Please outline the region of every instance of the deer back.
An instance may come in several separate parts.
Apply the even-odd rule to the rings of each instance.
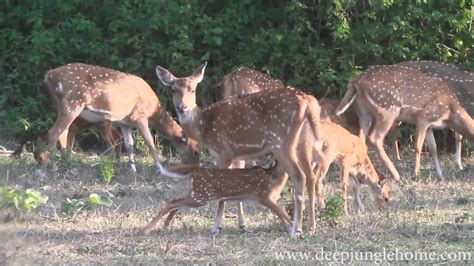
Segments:
[[[357,91],[358,97],[358,104],[366,107],[373,113],[379,113],[383,110],[394,113],[398,113],[399,120],[411,123],[422,117],[431,123],[438,123],[442,126],[442,121],[448,119],[450,115],[464,111],[456,94],[443,80],[426,74],[419,70],[402,66],[392,65],[388,66],[378,66],[372,67],[352,81],[349,86],[354,86]]]
[[[224,76],[223,81],[223,98],[226,99],[230,97],[258,92],[259,91],[267,89],[272,89],[283,88],[285,87],[282,81],[275,79],[268,75],[253,69],[245,67],[241,67]]]
[[[202,126],[202,137],[207,146],[215,150],[232,149],[236,148],[240,150],[239,154],[253,153],[257,151],[261,155],[267,153],[270,148],[280,148],[284,144],[284,140],[294,126],[301,124],[307,107],[307,103],[304,94],[298,90],[283,88],[285,89],[266,90],[251,94],[227,99],[216,103],[204,109],[202,119],[196,123]]]
[[[474,72],[470,72],[463,70],[452,64],[433,61],[407,61],[396,64],[397,65],[415,69],[424,73],[427,75],[441,79],[457,96],[461,104],[471,116],[474,116]]]
[[[45,83],[55,105],[59,112],[70,112],[76,108],[80,108],[85,107],[81,116],[91,122],[97,122],[105,120],[128,122],[127,120],[134,121],[152,116],[160,107],[160,103],[157,96],[151,88],[142,78],[129,74],[103,67],[78,63],[71,63],[46,72]]]

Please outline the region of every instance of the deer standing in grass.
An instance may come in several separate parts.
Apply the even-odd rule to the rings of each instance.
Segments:
[[[451,87],[461,103],[471,117],[471,119],[474,115],[474,73],[462,70],[453,65],[434,61],[426,61],[423,60],[419,61],[409,61],[398,63],[397,65],[416,69],[430,76],[436,77],[441,79]],[[426,142],[431,156],[434,162],[438,178],[443,179],[443,175],[441,169],[437,154],[437,147],[432,128],[428,128],[426,135]],[[461,144],[463,136],[457,132],[455,132],[455,160],[458,168],[462,170]]]
[[[91,123],[97,123],[106,121],[115,122],[120,126],[133,172],[136,171],[133,150],[132,128],[136,127],[142,135],[152,154],[157,169],[159,169],[159,162],[149,127],[150,126],[169,139],[179,149],[184,163],[198,163],[197,147],[195,142],[187,138],[181,128],[161,105],[158,98],[150,86],[141,78],[137,76],[102,67],[78,63],[71,63],[49,71],[45,74],[45,83],[51,97],[58,116],[54,124],[49,130],[46,137],[46,143],[51,151],[56,152],[55,146],[59,138],[63,144],[66,140],[69,128],[75,119],[79,117]]]
[[[447,80],[427,74],[417,69],[404,66],[393,65],[373,66],[351,81],[348,86],[348,90],[336,110],[336,114],[341,114],[355,101],[361,130],[360,134],[364,140],[368,137],[369,142],[373,145],[377,154],[385,164],[395,180],[400,180],[400,175],[384,150],[383,143],[385,136],[396,120],[416,124],[416,144],[415,175],[419,174],[421,149],[425,138],[426,132],[429,128],[439,128],[450,127],[473,142],[474,138],[474,121],[465,110],[465,106],[454,89]]]
[[[385,177],[377,172],[368,155],[365,143],[357,136],[353,134],[338,124],[327,121],[322,121],[321,127],[322,141],[323,139],[322,155],[315,155],[318,159],[318,164],[316,170],[316,180],[317,178],[316,192],[320,207],[324,209],[323,186],[323,180],[326,175],[330,165],[334,162],[339,166],[345,215],[348,215],[348,196],[349,182],[354,182],[352,187],[359,211],[363,211],[364,207],[360,197],[359,188],[359,184],[369,184],[376,203],[379,208],[385,207],[387,203],[391,200],[392,194],[390,186],[386,182]],[[311,152],[314,150],[309,143],[303,146]]]
[[[196,86],[203,80],[206,63],[196,70],[192,75],[187,77],[177,78],[169,71],[159,66],[156,67],[157,76],[164,85],[171,87],[173,94],[173,102],[179,118],[180,123],[187,136],[203,144],[210,152],[217,161],[219,168],[228,168],[236,160],[252,160],[268,154],[273,154],[274,158],[279,161],[285,171],[290,174],[295,188],[295,209],[291,235],[294,236],[301,231],[302,217],[303,190],[307,181],[314,182],[311,165],[306,158],[298,158],[295,148],[297,144],[299,132],[306,121],[310,124],[313,135],[317,140],[320,123],[319,118],[320,108],[318,102],[309,98],[306,94],[294,89],[280,89],[266,90],[240,97],[236,97],[221,101],[203,109],[196,105]],[[222,200],[219,204],[219,210],[212,232],[218,232],[222,225],[222,220],[224,203]],[[239,226],[244,227],[243,212],[240,203],[239,218]],[[314,191],[308,191],[308,197],[314,199]],[[314,221],[314,212],[309,219]]]
[[[181,208],[190,207],[194,208],[205,205],[210,201],[216,200],[227,201],[237,201],[250,200],[258,202],[272,210],[280,219],[289,231],[290,230],[291,220],[287,213],[277,202],[281,192],[287,180],[287,176],[281,167],[278,167],[278,160],[275,165],[270,168],[266,169],[256,166],[250,169],[206,169],[193,165],[185,165],[172,168],[163,168],[160,173],[175,178],[179,178],[188,177],[192,178],[192,186],[191,190],[186,197],[173,200],[168,203],[160,210],[156,216],[146,227],[144,233],[147,235],[158,227],[158,223],[163,216],[168,214],[164,226],[165,230],[170,225],[177,211]]]

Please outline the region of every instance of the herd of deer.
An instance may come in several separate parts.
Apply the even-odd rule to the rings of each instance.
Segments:
[[[392,65],[372,66],[351,81],[343,100],[325,99],[319,100],[297,89],[285,85],[280,81],[250,68],[240,68],[223,77],[223,100],[206,107],[196,105],[196,89],[204,76],[206,62],[187,77],[177,77],[163,67],[157,66],[156,73],[160,81],[172,91],[173,101],[179,120],[179,125],[162,106],[153,89],[142,79],[136,76],[97,66],[73,63],[48,71],[45,76],[45,83],[58,114],[56,121],[42,140],[49,148],[36,154],[40,164],[46,165],[49,150],[53,159],[58,141],[61,148],[71,149],[76,132],[93,125],[101,131],[110,146],[118,148],[121,136],[112,127],[112,121],[120,128],[132,170],[136,171],[134,160],[132,128],[137,128],[151,151],[156,167],[161,174],[173,177],[191,177],[193,182],[188,196],[169,202],[145,229],[145,235],[157,228],[160,219],[168,213],[164,226],[168,226],[179,208],[201,206],[212,200],[219,200],[217,215],[212,231],[216,234],[221,228],[226,201],[254,200],[270,208],[284,223],[293,237],[302,231],[302,225],[305,187],[308,195],[308,232],[313,233],[315,229],[315,213],[316,197],[320,208],[324,208],[323,181],[330,165],[334,162],[339,165],[345,214],[348,214],[347,197],[350,182],[359,211],[364,209],[358,189],[360,183],[369,184],[378,208],[385,207],[391,198],[391,190],[384,175],[376,170],[367,153],[366,138],[396,181],[400,180],[400,175],[384,150],[383,141],[388,132],[396,132],[396,123],[401,122],[416,124],[415,163],[415,176],[419,173],[421,151],[425,138],[439,178],[443,178],[437,156],[436,145],[432,129],[449,127],[457,133],[456,161],[461,169],[460,150],[461,136],[474,141],[473,101],[474,87],[474,73],[461,70],[453,65],[430,61],[410,61]],[[164,167],[158,159],[150,131],[150,127],[170,139],[180,152],[184,166]],[[293,220],[276,201],[289,175],[294,186],[295,202]],[[205,169],[198,166],[198,142],[207,148],[216,161],[219,169]],[[272,158],[273,166],[236,169],[262,158]],[[238,202],[238,225],[244,230],[245,222],[242,203]],[[54,158],[51,163],[55,169]]]

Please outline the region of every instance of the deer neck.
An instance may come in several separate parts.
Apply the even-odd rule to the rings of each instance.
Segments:
[[[179,114],[179,120],[182,128],[187,137],[191,138],[195,140],[200,143],[204,142],[203,141],[203,129],[206,128],[207,124],[204,118],[204,113],[201,108],[197,106],[191,110],[183,115]]]

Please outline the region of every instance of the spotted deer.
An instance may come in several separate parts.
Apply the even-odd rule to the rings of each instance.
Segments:
[[[273,78],[271,76],[250,68],[244,67],[240,67],[225,75],[222,81],[222,91],[223,99],[227,99],[231,97],[241,96],[269,89],[282,89],[286,87],[281,80]],[[237,160],[232,163],[232,168],[243,168],[245,165],[245,161]],[[253,162],[247,162],[251,165],[255,165],[257,163]]]
[[[361,200],[359,190],[359,184],[368,184],[371,190],[377,205],[380,208],[385,207],[392,198],[392,192],[390,186],[386,182],[386,178],[376,170],[367,154],[367,149],[365,143],[357,136],[353,134],[338,124],[328,121],[322,121],[321,126],[321,131],[323,143],[322,151],[322,155],[316,155],[318,163],[316,170],[316,177],[317,181],[316,188],[316,193],[318,198],[319,206],[324,209],[323,182],[330,165],[334,162],[339,167],[341,180],[345,214],[348,215],[348,191],[350,182],[352,182],[352,187],[357,205],[359,210],[363,210],[364,206]],[[311,151],[312,153],[314,149],[311,144],[304,146]]]
[[[69,151],[72,151],[74,144],[76,135],[85,130],[91,128],[95,128],[103,136],[111,150],[114,151],[116,158],[119,162],[121,155],[121,148],[122,144],[121,139],[121,135],[112,127],[112,123],[108,121],[101,122],[97,123],[92,123],[79,117],[77,117],[70,126],[68,132],[66,140],[62,139],[59,139],[58,144],[61,150],[65,149]],[[46,150],[39,148],[37,142],[47,144],[47,140],[46,135],[35,140],[34,149],[33,154],[35,159],[40,166],[46,167],[48,162]],[[27,141],[24,141],[18,150],[19,154],[23,148],[21,146],[25,145]]]
[[[169,226],[178,210],[185,207],[194,208],[205,205],[210,201],[220,200],[223,201],[256,201],[270,209],[279,217],[288,230],[290,230],[291,220],[287,213],[277,202],[281,192],[287,180],[287,176],[276,161],[275,165],[267,169],[257,166],[250,169],[206,169],[193,165],[184,165],[176,167],[162,168],[161,174],[175,178],[183,178],[188,177],[192,179],[192,187],[187,196],[173,200],[166,204],[146,227],[144,233],[147,235],[158,227],[158,223],[163,216],[168,214],[164,226],[165,229]]]
[[[156,66],[156,73],[161,82],[166,86],[170,86],[173,94],[173,102],[179,118],[180,123],[187,136],[203,144],[210,152],[216,160],[219,168],[228,168],[234,160],[251,160],[256,159],[263,155],[273,154],[274,158],[280,162],[285,172],[289,173],[295,188],[295,209],[291,235],[294,236],[301,231],[302,217],[303,190],[307,181],[313,182],[313,175],[311,167],[306,167],[301,162],[307,161],[307,158],[298,158],[295,148],[297,143],[299,133],[305,121],[309,122],[314,138],[319,139],[319,117],[320,109],[318,101],[295,89],[281,89],[265,90],[244,96],[231,98],[216,103],[205,108],[197,107],[196,102],[196,86],[203,80],[206,63],[196,69],[191,76],[178,78],[161,66]],[[212,231],[218,231],[222,224],[223,208],[224,202],[220,201],[219,210]],[[240,203],[239,217],[239,226],[244,226],[243,213]],[[308,190],[308,198],[315,197]],[[314,220],[314,212],[310,216],[310,220]]]
[[[51,152],[56,153],[55,145],[60,138],[64,144],[71,124],[78,117],[92,123],[97,123],[107,121],[117,123],[121,129],[133,172],[136,171],[133,149],[132,127],[136,127],[142,135],[152,154],[157,169],[159,169],[159,162],[150,131],[149,126],[155,129],[174,144],[181,153],[183,162],[188,163],[197,163],[198,157],[196,143],[186,137],[182,129],[170,115],[161,105],[158,98],[150,86],[141,77],[98,66],[79,63],[71,63],[46,72],[45,83],[51,97],[58,116],[55,122],[47,133],[46,142]]]
[[[245,67],[241,67],[224,76],[222,83],[223,85],[223,98],[226,99],[231,97],[240,96],[257,92],[267,89],[272,89],[285,88],[285,86],[281,80],[275,79],[268,75],[253,69]]]
[[[421,149],[428,129],[449,127],[472,141],[474,137],[474,122],[465,109],[466,107],[453,87],[447,80],[458,78],[452,77],[442,78],[427,74],[418,69],[400,65],[384,65],[371,67],[349,83],[347,92],[336,109],[336,114],[340,116],[354,101],[358,114],[361,131],[360,133],[364,140],[368,137],[369,142],[373,145],[377,154],[385,164],[395,180],[400,180],[400,175],[384,150],[383,143],[385,136],[396,120],[416,124],[416,142],[415,175],[419,173]]]
[[[474,73],[462,70],[454,65],[433,61],[419,60],[421,61],[409,61],[398,63],[397,65],[416,69],[428,75],[440,78],[450,86],[458,97],[459,101],[461,102],[471,118],[474,116]],[[443,180],[443,176],[437,154],[437,147],[432,128],[428,128],[426,135],[426,143],[435,165],[437,176]],[[455,131],[455,159],[458,169],[463,170],[461,152],[462,135]]]

